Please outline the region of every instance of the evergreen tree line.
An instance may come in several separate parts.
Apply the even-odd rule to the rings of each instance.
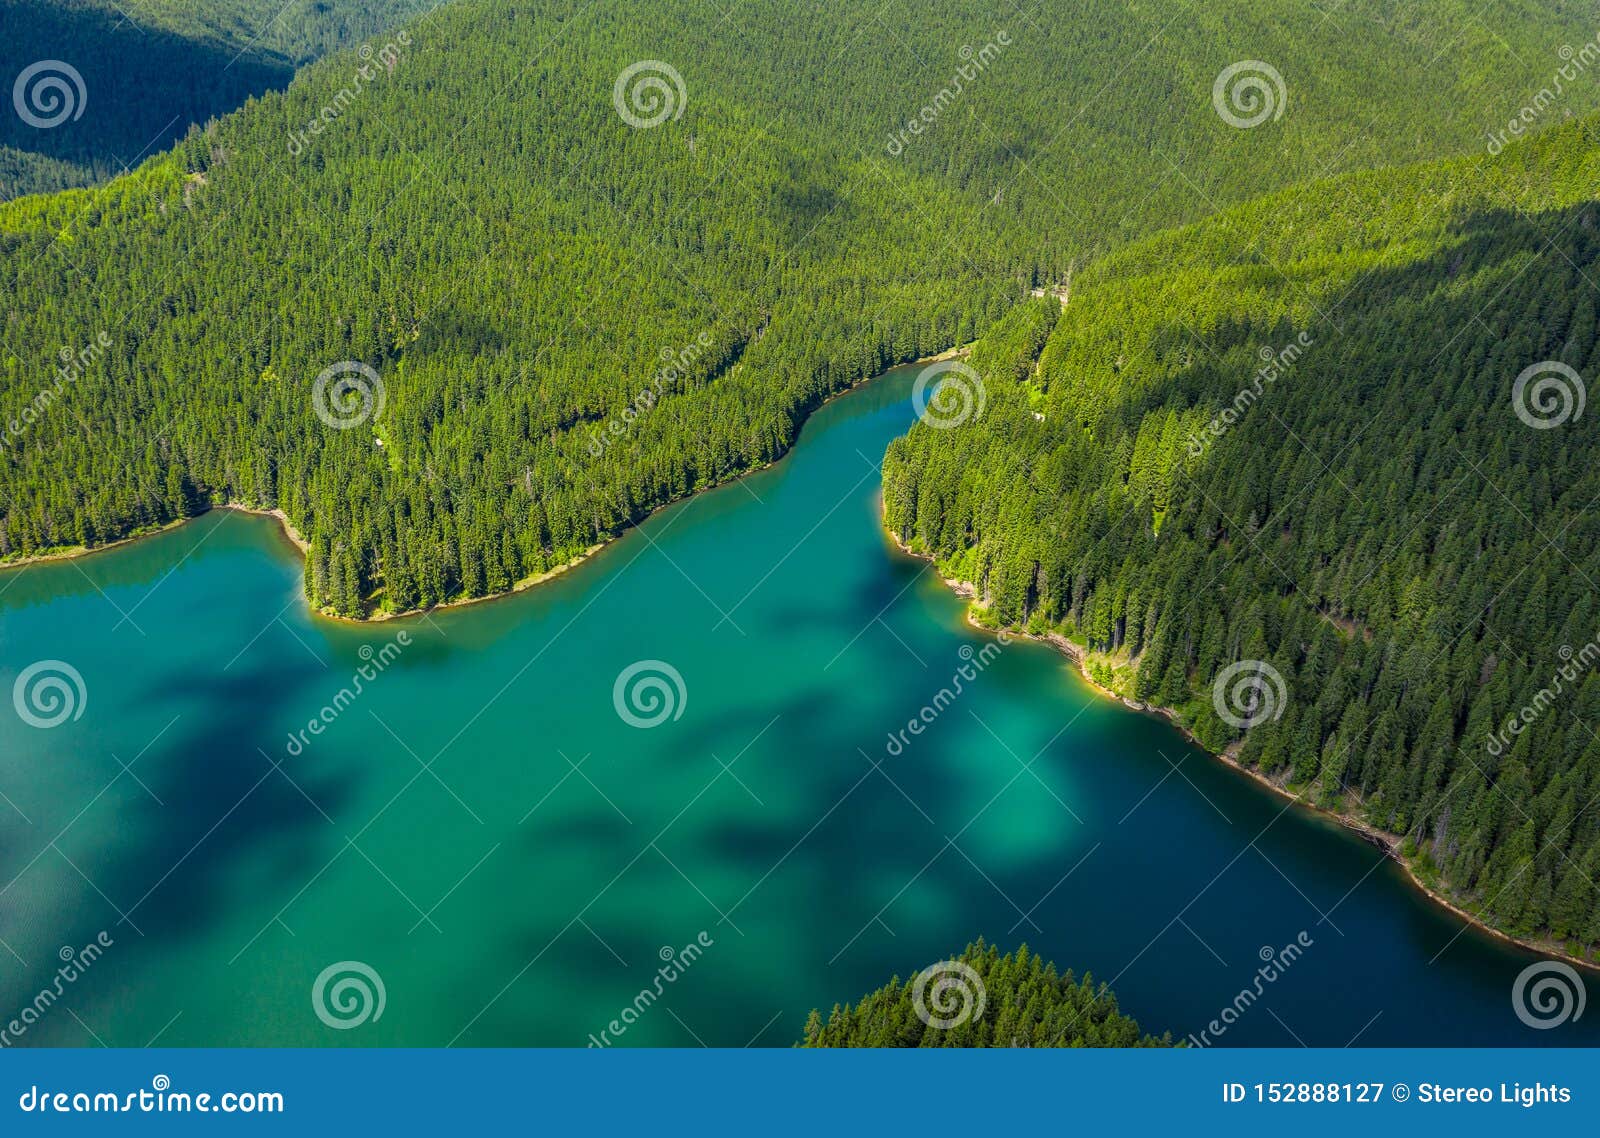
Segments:
[[[192,125],[236,109],[251,96],[288,85],[296,67],[325,52],[356,43],[433,6],[426,0],[219,0],[140,0],[134,5],[107,0],[0,0],[0,78],[7,101],[0,106],[0,200],[90,184],[115,176],[147,155],[169,149]],[[77,78],[54,64],[23,85],[24,104],[48,125],[28,121],[9,103],[25,70],[47,60],[70,66]],[[51,94],[35,85],[47,76],[62,77],[64,106],[47,102]]]
[[[1136,1020],[1120,1012],[1115,995],[1086,974],[1080,982],[1070,970],[1062,973],[1024,947],[1004,955],[980,939],[952,962],[938,962],[903,984],[898,977],[853,1005],[835,1006],[825,1021],[816,1009],[808,1017],[802,1048],[954,1047],[971,1048],[1006,1047],[1172,1047],[1170,1034],[1158,1038],[1142,1033]]]
[[[753,6],[731,22],[705,0],[650,5],[458,0],[409,24],[406,45],[387,61],[335,53],[109,184],[0,205],[0,424],[0,559],[101,544],[230,500],[283,511],[308,542],[306,588],[313,603],[346,616],[407,610],[503,590],[613,536],[655,507],[781,455],[811,407],[856,380],[979,335],[1026,292],[1155,226],[1190,220],[1333,165],[1385,162],[1400,144],[1427,154],[1470,145],[1480,121],[1497,120],[1507,78],[1502,39],[1536,62],[1549,34],[1578,34],[1578,16],[1493,11],[1494,36],[1466,0],[1426,0],[1427,21],[1392,24],[1377,0],[1351,0],[1366,15],[1341,32],[1286,0],[1240,12],[1195,11],[1196,34],[1156,36],[1166,18],[1103,0],[1017,21],[1004,51],[897,156],[884,141],[940,96],[968,47],[996,39],[995,12],[972,0],[918,15],[886,46],[870,2],[833,4],[824,18],[790,3]],[[1237,131],[1218,118],[1209,95],[1218,70],[1259,47],[1283,59],[1295,101],[1271,128]],[[683,79],[681,115],[634,130],[613,106],[613,83],[627,65],[652,58],[670,62]],[[384,397],[328,426],[313,406],[318,376],[348,361],[378,374]],[[113,347],[37,414],[62,352],[74,354],[106,332]],[[689,345],[705,344],[644,409],[611,431]],[[1436,29],[1457,34],[1451,69],[1419,69]],[[1139,74],[1106,86],[1110,58],[1136,58]],[[1336,62],[1354,51],[1372,65],[1358,77]]]
[[[1592,382],[1600,374],[1595,287],[1600,278],[1600,123],[1571,122],[1490,159],[1455,160],[1294,188],[1114,254],[1079,276],[1065,310],[1052,298],[1014,309],[971,355],[988,393],[985,414],[947,431],[920,424],[889,448],[884,472],[886,522],[901,538],[977,588],[988,620],[1066,634],[1088,649],[1090,674],[1131,697],[1178,709],[1203,744],[1403,840],[1405,853],[1426,878],[1498,928],[1594,954],[1600,937],[1600,677],[1595,674],[1600,568],[1600,431],[1573,401],[1523,399],[1538,428],[1519,416],[1513,392],[1525,371]],[[1258,723],[1235,727],[1245,707],[1215,697],[1222,671],[1241,661],[1263,661],[1283,682]]]

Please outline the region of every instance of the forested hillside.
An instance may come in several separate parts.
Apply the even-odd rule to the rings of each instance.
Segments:
[[[985,388],[986,411],[947,431],[920,424],[890,448],[885,465],[886,522],[901,539],[976,586],[986,620],[1064,634],[1089,648],[1089,674],[1128,696],[1178,709],[1202,742],[1318,801],[1400,837],[1419,874],[1501,929],[1592,954],[1600,943],[1600,753],[1596,578],[1600,578],[1600,435],[1583,406],[1598,365],[1596,305],[1600,292],[1600,121],[1565,124],[1502,153],[1343,178],[1289,190],[1124,249],[1077,276],[1068,306],[1041,300],[1015,310],[970,356]]]
[[[1139,235],[1320,173],[1469,148],[1515,111],[1505,93],[1546,83],[1562,46],[1594,35],[1585,4],[1425,0],[1398,17],[1380,0],[1351,0],[1334,18],[1290,0],[1235,9],[1135,10],[1119,2],[1049,0],[1025,14],[965,0],[930,11],[846,0],[821,13],[790,3],[752,5],[727,18],[716,4],[457,0],[377,44],[376,56],[333,55],[109,186],[0,206],[0,303],[4,303],[0,558],[96,545],[228,500],[281,509],[309,541],[307,594],[346,616],[405,610],[505,589],[617,533],[655,506],[780,455],[819,399],[886,366],[972,339],[1025,294]],[[1277,59],[1276,111],[1251,130],[1229,125],[1213,103],[1213,82],[1234,62]],[[626,68],[655,59],[657,85],[613,96]],[[1560,112],[1593,106],[1597,92],[1575,86]]]
[[[236,109],[251,95],[288,84],[297,65],[335,48],[350,45],[434,6],[425,0],[155,0],[0,0],[0,74],[14,101],[0,117],[0,200],[101,181],[172,145],[193,124]],[[49,64],[22,81],[20,96],[13,86],[39,64]],[[63,84],[53,92],[38,85],[53,78]]]
[[[1158,1039],[1142,1033],[1136,1021],[1120,1012],[1114,995],[1087,976],[1078,982],[1071,971],[1058,973],[1054,964],[1043,962],[1025,947],[1005,955],[980,940],[953,960],[935,963],[902,985],[898,978],[852,1005],[835,1006],[825,1022],[815,1009],[807,1022],[803,1047],[842,1048],[901,1047],[1171,1047],[1170,1035]]]
[[[140,24],[157,24],[193,39],[210,38],[233,46],[235,51],[250,50],[275,55],[297,66],[326,53],[398,27],[410,19],[438,7],[442,0],[138,0],[137,13]]]

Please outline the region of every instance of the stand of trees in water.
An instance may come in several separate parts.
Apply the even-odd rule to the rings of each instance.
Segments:
[[[826,1020],[814,1009],[807,1022],[801,1047],[826,1048],[935,1047],[987,1048],[998,1047],[1172,1047],[1170,1034],[1158,1039],[1142,1032],[1134,1019],[1120,1012],[1114,994],[1087,975],[1081,980],[1030,953],[1026,946],[1005,955],[980,940],[953,960],[938,962],[902,984],[898,977],[853,1005],[835,1006]]]
[[[921,424],[889,448],[884,471],[886,522],[904,540],[977,588],[986,620],[1064,633],[1089,649],[1090,676],[1135,699],[1177,708],[1204,745],[1398,838],[1418,873],[1499,928],[1592,955],[1600,941],[1600,674],[1600,520],[1600,438],[1583,384],[1600,373],[1595,324],[1600,276],[1600,121],[1561,125],[1490,160],[1462,159],[1294,188],[1128,248],[1079,275],[1068,307],[1041,300],[1013,311],[970,355],[988,397],[984,413],[948,431]]]

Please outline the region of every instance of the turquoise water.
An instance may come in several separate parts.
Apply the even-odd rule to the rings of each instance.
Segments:
[[[877,526],[878,457],[911,422],[911,369],[900,369],[818,411],[783,464],[660,513],[574,571],[518,596],[409,621],[354,627],[311,618],[300,594],[300,560],[270,520],[216,512],[174,532],[75,562],[38,565],[0,576],[1,695],[37,660],[70,664],[65,705],[27,704],[38,728],[0,701],[0,1022],[51,993],[15,1043],[27,1045],[585,1045],[790,1045],[807,1016],[956,952],[979,935],[1107,980],[1148,1030],[1198,1033],[1256,979],[1263,949],[1310,944],[1227,1029],[1222,1044],[1593,1044],[1600,1011],[1547,1032],[1526,1028],[1511,1007],[1512,982],[1534,958],[1475,933],[1420,897],[1373,847],[1278,800],[1188,745],[1169,725],[1094,696],[1057,653],[1031,642],[1004,646],[965,625],[962,605],[926,566],[892,551]],[[358,986],[383,993],[382,1011],[330,978],[313,1004],[318,977],[341,961]],[[72,982],[57,980],[63,953],[98,945]],[[618,711],[618,677],[644,660],[643,682]],[[965,665],[959,696],[939,697]]]

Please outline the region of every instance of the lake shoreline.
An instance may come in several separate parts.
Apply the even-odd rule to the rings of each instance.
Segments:
[[[283,537],[303,555],[310,546],[294,528],[284,512],[277,508],[262,508],[232,501],[221,504],[209,504],[191,516],[166,523],[134,533],[105,544],[92,547],[72,547],[10,560],[0,561],[0,574],[36,565],[79,560],[115,550],[173,532],[216,511],[229,511],[255,516],[275,518],[280,524]]]
[[[1210,751],[1193,733],[1176,709],[1131,699],[1096,683],[1087,670],[1087,650],[1056,632],[1037,634],[1011,628],[1003,630],[1010,636],[1028,639],[1054,648],[1070,660],[1082,681],[1097,694],[1137,712],[1160,717],[1176,728],[1193,746],[1222,762],[1229,769],[1312,814],[1329,820],[1378,848],[1403,871],[1409,885],[1434,904],[1448,911],[1476,931],[1531,953],[1563,961],[1600,974],[1600,963],[1569,954],[1562,945],[1518,937],[1493,927],[1424,882],[1401,851],[1402,839],[1378,828],[1352,814],[1323,807],[1293,791],[1264,774],[1238,762],[1238,742],[1219,752]],[[973,582],[940,576],[941,582],[955,594],[968,602],[965,617],[971,627],[990,634],[1001,631],[984,625],[973,618],[979,595]],[[938,569],[932,557],[917,551],[901,540],[884,522],[883,535],[897,552]]]
[[[887,371],[864,378],[829,396],[807,413],[797,429],[795,439],[783,452],[771,461],[750,467],[727,479],[662,502],[606,540],[595,544],[563,564],[515,583],[509,589],[478,597],[454,599],[426,609],[417,608],[398,613],[378,612],[359,618],[351,618],[321,610],[312,610],[321,618],[340,623],[358,626],[423,616],[439,611],[506,599],[576,568],[604,550],[612,546],[630,531],[643,524],[656,513],[710,491],[733,486],[747,478],[771,469],[791,453],[811,415],[838,399],[880,379]],[[969,350],[970,345],[964,345],[902,364],[893,365],[890,369],[928,364],[962,356]]]
[[[428,616],[436,612],[507,599],[568,572],[610,546],[659,511],[688,500],[704,492],[730,486],[776,465],[791,453],[811,416],[836,400],[855,391],[898,368],[924,365],[964,356],[971,348],[969,343],[900,364],[863,378],[833,393],[806,412],[796,428],[794,440],[775,459],[743,470],[734,476],[658,504],[613,535],[556,566],[516,582],[507,589],[475,597],[458,597],[427,608],[415,608],[399,612],[376,611],[361,617],[349,617],[307,604],[313,616],[339,624],[362,626]],[[37,564],[77,560],[168,533],[218,509],[277,519],[284,538],[298,550],[303,559],[310,546],[281,508],[263,508],[232,501],[218,505],[210,505],[196,514],[90,548],[76,547],[0,562],[0,574]]]

